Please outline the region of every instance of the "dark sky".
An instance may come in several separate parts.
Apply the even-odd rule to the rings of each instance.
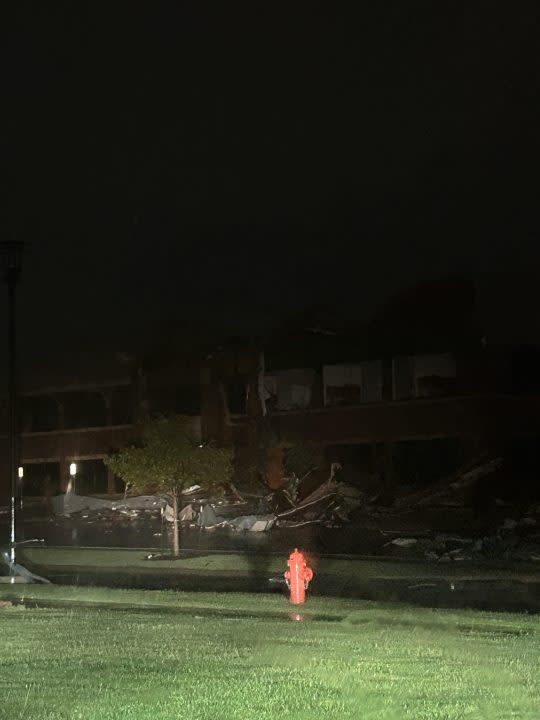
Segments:
[[[6,159],[2,231],[30,242],[20,294],[22,343],[25,354],[69,346],[125,348],[182,335],[183,328],[227,334],[270,326],[275,318],[320,301],[364,320],[388,294],[420,280],[450,273],[535,266],[539,259],[538,3],[448,2],[400,2],[356,3],[366,8],[341,14],[333,3],[304,5],[260,3],[148,3],[145,15],[126,4],[126,12],[114,14],[117,3],[15,3],[15,15],[6,23],[3,155]]]

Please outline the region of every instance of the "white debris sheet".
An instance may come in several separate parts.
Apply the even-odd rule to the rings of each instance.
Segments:
[[[263,532],[269,530],[274,524],[276,520],[276,515],[251,515],[249,516],[243,516],[230,520],[227,524],[234,529],[239,530],[245,530],[253,532]]]

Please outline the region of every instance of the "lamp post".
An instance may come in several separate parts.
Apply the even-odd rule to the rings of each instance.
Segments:
[[[75,486],[77,470],[77,465],[75,462],[71,462],[69,468],[70,479],[69,486],[71,489],[72,493],[76,494],[76,488]]]
[[[16,541],[15,528],[16,500],[18,492],[18,462],[17,439],[18,428],[17,403],[16,347],[16,289],[21,272],[24,243],[20,241],[5,241],[0,244],[4,275],[4,280],[8,288],[8,390],[9,424],[8,457],[9,475],[11,483],[11,546],[10,555],[11,571],[13,571],[15,560],[15,545]]]
[[[21,464],[18,468],[19,489],[20,503],[20,508],[22,511],[23,507],[23,497],[24,493],[23,486],[24,472],[24,468]]]

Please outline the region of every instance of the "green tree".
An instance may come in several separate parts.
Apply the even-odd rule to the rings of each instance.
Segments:
[[[232,473],[232,452],[228,449],[202,445],[192,437],[191,418],[175,415],[148,421],[143,427],[143,442],[141,446],[128,447],[105,459],[105,464],[133,490],[141,492],[148,491],[159,493],[167,498],[174,511],[173,553],[178,556],[180,547],[178,514],[181,493],[190,486],[199,485],[210,492],[215,491],[221,485],[230,481]]]

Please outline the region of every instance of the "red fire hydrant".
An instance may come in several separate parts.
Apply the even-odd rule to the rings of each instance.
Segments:
[[[289,569],[284,574],[285,579],[290,590],[290,602],[293,604],[301,604],[305,602],[305,591],[313,577],[313,573],[312,569],[308,567],[304,555],[296,549],[291,553],[287,563]]]

